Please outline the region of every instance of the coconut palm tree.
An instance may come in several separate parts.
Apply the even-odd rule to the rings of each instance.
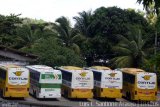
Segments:
[[[146,40],[144,40],[142,39],[142,35],[140,30],[137,31],[139,32],[134,32],[134,37],[133,35],[128,37],[123,37],[125,36],[119,35],[117,36],[120,41],[117,45],[113,47],[113,50],[118,56],[112,59],[111,62],[113,62],[113,65],[117,67],[139,67],[146,61],[148,61],[144,58],[146,57],[145,50],[145,46]]]
[[[93,36],[94,32],[94,28],[93,24],[94,24],[92,20],[92,12],[91,11],[85,12],[87,11],[82,11],[84,12],[79,12],[79,16],[76,16],[72,18],[76,21],[75,28],[76,29],[83,35],[86,37],[93,37],[94,35]]]
[[[59,39],[60,39],[65,46],[70,48],[74,50],[76,53],[80,53],[80,49],[76,42],[84,38],[83,37],[83,36],[79,34],[76,30],[71,27],[69,20],[65,17],[61,17],[57,19],[55,24],[55,28],[58,34]]]
[[[144,8],[147,10],[148,10],[148,7],[151,7],[149,6],[154,4],[154,9],[156,14],[158,15],[160,10],[160,4],[159,0],[137,0],[137,1],[140,5],[142,3]]]
[[[17,39],[16,37],[17,41],[16,45],[17,47],[22,49],[23,48],[31,48],[35,43],[41,39],[41,31],[37,29],[36,30],[32,30],[30,25],[22,25],[22,27],[19,27],[17,30]]]

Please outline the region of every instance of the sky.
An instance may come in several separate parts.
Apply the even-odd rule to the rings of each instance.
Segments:
[[[124,9],[131,8],[136,9],[143,10],[143,6],[136,3],[136,0],[0,0],[0,14],[5,15],[10,15],[11,13],[16,14],[23,14],[19,17],[26,17],[36,19],[41,19],[45,21],[53,22],[58,18],[62,16],[64,16],[68,18],[72,23],[74,23],[73,18],[74,16],[78,16],[78,12],[86,11],[91,10],[93,11],[98,8],[103,6],[106,7],[116,6],[121,8]]]

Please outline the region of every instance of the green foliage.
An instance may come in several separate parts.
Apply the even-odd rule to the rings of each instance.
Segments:
[[[113,47],[113,51],[117,53],[118,56],[112,59],[111,61],[113,61],[113,65],[117,67],[141,67],[144,63],[146,61],[145,56],[146,58],[146,55],[144,51],[145,41],[142,37],[140,30],[137,30],[137,32],[132,32],[132,35],[134,35],[127,38],[121,35],[119,35],[116,37],[120,40],[121,40],[117,45]]]
[[[41,38],[40,35],[40,31],[38,30],[32,30],[30,25],[24,25],[21,27],[17,28],[17,37],[18,35],[17,40],[17,46],[20,48],[29,48],[33,46],[31,45],[33,45]]]
[[[91,66],[95,60],[100,59],[108,60],[112,59],[114,67],[141,67],[143,63],[147,61],[146,58],[150,58],[153,53],[154,39],[156,30],[159,38],[159,20],[158,18],[154,26],[150,25],[149,21],[144,18],[144,13],[130,9],[122,9],[115,7],[111,7],[107,8],[103,7],[100,7],[93,12],[89,11],[85,12],[86,11],[79,12],[78,15],[73,18],[76,22],[74,27],[71,27],[70,22],[66,17],[61,17],[56,20],[55,23],[46,22],[42,20],[37,20],[25,18],[23,20],[16,15],[5,16],[1,15],[0,18],[0,44],[3,45],[12,47],[28,52],[36,54],[40,57],[37,63],[52,66],[72,65],[81,66],[85,65],[84,58],[86,61],[88,66]]]
[[[156,22],[155,27],[158,33],[160,33],[160,15],[158,15]]]
[[[8,16],[0,15],[0,45],[3,45],[12,47],[12,45],[14,45],[15,41],[16,40],[12,39],[16,37],[15,32],[15,30],[22,21],[23,20],[19,18],[19,15],[16,15],[12,14]]]
[[[40,40],[39,43],[38,43],[31,48],[23,51],[31,52],[40,56],[38,62],[39,64],[43,64],[48,65],[53,67],[56,66],[71,65],[80,66],[84,66],[85,64],[85,63],[80,56],[76,55],[74,51],[65,47],[61,46],[57,42],[53,37],[50,37],[44,40]]]
[[[148,7],[153,4],[154,4],[154,11],[158,16],[160,8],[160,4],[159,0],[137,0],[137,1],[140,5],[142,3],[144,8],[147,10],[148,10]]]
[[[41,19],[41,20],[32,19],[28,18],[24,18],[22,22],[24,24],[42,24],[47,23]]]
[[[155,70],[158,71],[160,73],[160,66],[159,65],[160,65],[160,53],[157,53],[156,55],[152,55],[152,57],[148,59],[148,61],[143,66],[144,69],[146,69],[147,71],[155,72]],[[157,66],[157,67],[156,66]],[[156,67],[156,68],[155,67]]]
[[[21,23],[22,19],[21,20],[18,16],[20,15],[16,15],[12,14],[10,16],[6,16],[0,15],[0,34],[7,34],[11,35],[14,34],[14,30],[16,29],[17,25]]]
[[[160,80],[160,53],[155,54],[157,55],[152,55],[148,60],[148,61],[143,64],[142,68],[147,71],[150,72],[155,72],[157,74],[158,80],[159,82]]]
[[[83,35],[87,38],[79,45],[82,51],[82,53],[85,58],[89,58],[89,60],[93,60],[91,62],[99,58],[106,59],[110,59],[116,56],[113,51],[111,50],[112,46],[116,45],[119,41],[117,38],[117,35],[122,35],[125,37],[133,36],[135,35],[130,35],[130,32],[129,31],[134,28],[139,29],[141,29],[141,32],[143,36],[143,38],[149,38],[153,35],[153,31],[152,27],[148,24],[147,20],[143,17],[142,13],[138,12],[138,13],[131,9],[124,10],[116,7],[111,7],[107,8],[103,7],[101,7],[97,9],[92,13],[91,11],[86,12],[84,11],[79,13],[79,16],[74,17],[75,21],[76,21],[75,28],[77,30]],[[154,43],[150,42],[152,43],[147,43],[151,45]]]
[[[40,29],[42,28],[38,25],[34,25],[34,26],[31,24],[25,24],[21,26],[20,26],[16,29],[16,33],[17,37],[15,38],[16,42],[15,44],[15,48],[30,48],[40,40],[43,38],[47,38],[51,36],[54,36],[56,39],[56,34],[50,30],[48,30]]]
[[[144,17],[137,13],[133,10],[123,10],[119,8],[115,7],[110,7],[108,8],[102,7],[97,9],[96,9],[93,16],[94,17],[93,21],[96,21],[96,25],[97,27],[96,31],[98,34],[99,32],[101,36],[106,37],[112,41],[113,43],[116,42],[115,39],[115,35],[120,34],[126,36],[127,36],[128,30],[130,30],[129,26],[136,26],[140,28],[142,30],[144,30],[144,32],[142,32],[142,34],[148,31],[147,26],[149,26],[149,25]]]
[[[80,54],[80,48],[77,43],[77,39],[78,41],[84,38],[83,37],[83,36],[79,34],[78,33],[77,31],[72,28],[71,27],[69,20],[68,21],[66,17],[61,17],[56,20],[57,23],[55,24],[55,28],[58,33],[59,37],[58,35],[59,39],[62,41],[62,45],[63,43],[66,47],[70,47],[69,48],[74,50],[77,54]]]
[[[14,47],[16,40],[12,38],[16,38],[17,36],[16,35],[2,34],[0,36],[0,45],[2,45],[10,47]]]
[[[94,37],[95,33],[94,32],[95,29],[93,28],[95,28],[94,23],[92,19],[93,19],[92,16],[93,18],[92,13],[91,11],[86,12],[85,11],[77,13],[80,15],[78,16],[73,17],[73,18],[76,22],[75,26],[74,27],[75,29],[79,31],[79,34],[80,32],[83,36],[88,37]]]

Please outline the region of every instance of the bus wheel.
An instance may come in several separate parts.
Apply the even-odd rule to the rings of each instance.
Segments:
[[[5,96],[5,89],[3,89],[2,92],[2,98],[6,97]]]
[[[36,98],[39,99],[37,92],[35,91]]]
[[[93,89],[93,94],[95,99],[97,96],[97,94],[95,89]]]
[[[61,95],[63,95],[63,89],[61,89]]]
[[[68,97],[68,91],[65,90],[64,93],[64,95],[67,99]]]
[[[63,90],[63,96],[66,97],[66,90]]]
[[[36,99],[36,91],[33,91],[33,95]]]
[[[129,100],[131,100],[131,95],[129,91],[128,96]]]
[[[0,90],[0,97],[3,97],[3,90]]]
[[[126,98],[129,99],[129,92],[126,92]]]

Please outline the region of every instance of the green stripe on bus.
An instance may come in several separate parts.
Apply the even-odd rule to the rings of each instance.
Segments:
[[[52,74],[42,74],[41,77],[41,79],[61,79],[62,78],[61,74],[54,74],[56,75]]]
[[[55,84],[43,83],[39,83],[39,87],[42,88],[61,88],[61,84]]]

